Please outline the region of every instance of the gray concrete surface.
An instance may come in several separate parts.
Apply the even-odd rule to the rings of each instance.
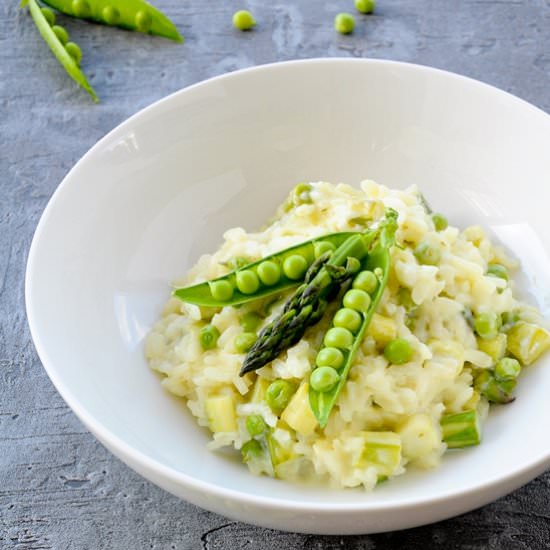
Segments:
[[[448,521],[411,530],[371,536],[325,537],[281,533],[233,522],[180,501],[139,477],[106,451],[78,421],[53,388],[34,351],[25,319],[23,284],[26,258],[34,228],[51,194],[69,169],[94,142],[134,112],[177,89],[218,74],[271,61],[322,56],[376,57],[416,62],[458,72],[491,83],[550,111],[550,0],[380,0],[376,16],[357,18],[357,32],[350,37],[337,36],[331,27],[334,14],[344,9],[352,10],[352,0],[313,1],[155,0],[187,37],[184,45],[62,18],[63,22],[84,51],[83,67],[103,102],[97,106],[68,79],[42,41],[29,16],[18,8],[18,0],[2,0],[0,7],[0,532],[1,549],[264,549],[390,549],[394,548],[494,550],[550,548],[550,475],[549,471],[522,489],[482,509]],[[256,30],[246,35],[232,29],[230,22],[233,11],[247,5],[260,21]]]

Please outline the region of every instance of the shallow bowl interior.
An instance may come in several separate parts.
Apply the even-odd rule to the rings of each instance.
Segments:
[[[490,414],[482,446],[446,456],[440,469],[428,472],[412,472],[370,493],[308,488],[250,475],[242,465],[204,448],[209,436],[194,423],[183,402],[165,393],[143,359],[142,341],[170,293],[170,281],[185,272],[201,253],[215,249],[227,227],[259,228],[295,182],[321,180],[356,184],[366,177],[399,189],[417,183],[431,203],[458,227],[477,222],[487,226],[524,262],[523,287],[546,312],[550,304],[548,292],[550,229],[546,207],[550,202],[550,118],[533,107],[496,89],[458,76],[418,66],[368,60],[317,60],[265,66],[210,80],[173,95],[134,116],[103,139],[75,166],[56,192],[41,221],[32,246],[27,273],[27,307],[33,337],[45,367],[64,398],[101,441],[136,470],[163,487],[202,506],[236,518],[284,529],[330,533],[368,532],[405,527],[437,519],[475,507],[527,481],[548,465],[550,456],[550,366],[547,359],[525,373],[518,388],[519,400]]]

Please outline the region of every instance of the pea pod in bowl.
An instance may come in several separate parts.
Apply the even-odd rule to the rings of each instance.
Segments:
[[[350,237],[358,233],[352,232],[339,232],[318,237],[283,250],[254,262],[245,265],[221,277],[192,286],[176,289],[172,294],[185,302],[201,306],[214,307],[219,307],[242,304],[267,297],[298,286],[304,279],[308,269],[317,258],[327,251],[333,251]]]
[[[362,343],[366,330],[386,287],[390,264],[390,248],[394,244],[397,225],[397,212],[389,210],[370,251],[362,263],[360,272],[353,278],[351,288],[344,294],[341,306],[334,315],[331,327],[324,336],[323,345],[316,358],[316,364],[310,376],[309,385],[309,400],[311,408],[321,427],[325,427],[338,397],[344,386],[358,349]]]

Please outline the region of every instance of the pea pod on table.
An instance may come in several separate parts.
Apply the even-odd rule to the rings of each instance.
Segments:
[[[160,11],[144,0],[43,0],[46,4],[67,15],[108,25],[165,37],[183,43],[183,38],[173,23]]]
[[[361,270],[353,279],[351,288],[344,294],[341,307],[334,316],[332,325],[325,335],[323,345],[316,358],[316,366],[310,375],[309,388],[309,400],[311,408],[321,427],[326,427],[330,414],[345,383],[356,353],[362,342],[367,328],[380,300],[386,286],[390,264],[390,249],[393,244],[397,227],[397,214],[391,209],[387,214],[371,250],[361,264]],[[378,279],[376,286],[372,285],[373,275]]]
[[[72,42],[67,42],[68,36],[65,30],[61,27],[53,25],[55,18],[52,12],[44,8],[42,10],[36,0],[22,0],[21,7],[29,6],[31,16],[44,40],[68,74],[83,88],[90,94],[94,101],[98,102],[99,99],[91,85],[87,81],[86,77],[79,67],[81,52],[79,47]]]
[[[221,277],[192,286],[176,289],[172,294],[185,302],[201,306],[216,307],[241,304],[264,298],[298,286],[304,279],[307,270],[314,260],[326,252],[337,248],[351,236],[359,234],[354,232],[341,232],[330,234],[307,241],[245,265],[240,268]]]

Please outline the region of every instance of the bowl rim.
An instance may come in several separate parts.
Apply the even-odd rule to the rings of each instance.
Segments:
[[[193,490],[208,493],[213,497],[227,499],[244,504],[252,504],[280,510],[311,513],[404,510],[423,505],[431,505],[461,499],[493,488],[540,471],[550,465],[550,444],[547,451],[525,461],[506,473],[491,477],[483,483],[461,489],[449,490],[435,496],[416,496],[412,498],[392,498],[387,501],[366,500],[362,502],[321,502],[314,500],[297,500],[253,494],[222,487],[214,483],[201,480],[166,465],[136,449],[97,420],[80,402],[58,373],[48,352],[46,343],[42,339],[37,319],[38,314],[33,303],[33,281],[37,260],[37,253],[44,229],[60,196],[78,173],[84,163],[108,142],[132,126],[134,121],[185,94],[208,86],[213,82],[227,81],[240,78],[244,75],[280,70],[297,65],[385,65],[403,70],[434,74],[495,94],[514,102],[544,118],[550,123],[550,115],[529,102],[499,88],[467,76],[425,65],[385,59],[335,57],[317,57],[262,64],[211,77],[180,89],[144,107],[113,128],[92,146],[75,164],[64,177],[49,199],[36,227],[27,258],[25,277],[25,304],[30,333],[40,360],[50,379],[66,403],[89,430],[117,456],[126,463],[130,461],[158,474],[163,478]]]

